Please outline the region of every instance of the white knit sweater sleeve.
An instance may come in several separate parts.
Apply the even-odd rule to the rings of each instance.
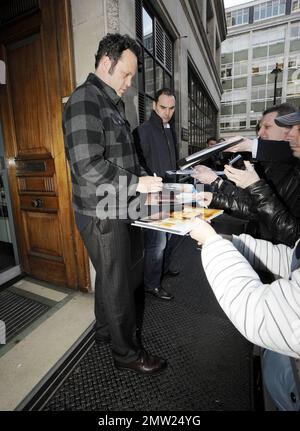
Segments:
[[[293,251],[294,250],[282,244],[275,245],[265,240],[258,240],[247,234],[242,234],[238,236],[233,235],[232,243],[256,270],[267,270],[276,276],[284,277],[289,277]]]
[[[247,256],[250,262],[262,264],[283,277],[270,284],[263,284],[258,275],[246,259],[231,242],[224,239],[217,234],[204,243],[202,250],[202,260],[205,273],[217,299],[224,311],[235,326],[247,339],[253,343],[289,356],[300,357],[300,270],[293,271],[289,280],[289,264],[291,260],[291,253],[284,246],[280,247],[274,246],[276,251],[273,255],[273,263],[267,254],[265,241],[255,240],[247,250],[252,250],[253,257],[251,253]],[[238,244],[239,249],[245,243],[246,238],[242,235]],[[249,241],[251,237],[247,236]]]

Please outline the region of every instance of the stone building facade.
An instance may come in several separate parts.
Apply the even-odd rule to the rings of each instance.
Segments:
[[[88,74],[94,67],[94,56],[100,39],[108,32],[126,33],[139,41],[143,51],[143,69],[136,78],[134,85],[125,97],[127,115],[133,127],[148,118],[154,94],[162,85],[174,87],[177,98],[176,124],[180,144],[180,150],[182,157],[203,147],[208,137],[219,133],[219,113],[222,90],[220,78],[220,67],[221,43],[226,36],[225,12],[222,0],[91,0],[83,2],[79,0],[71,0],[75,68],[77,85],[83,82]]]
[[[222,83],[224,91],[222,99],[220,126],[222,136],[235,134],[238,130],[244,135],[254,136],[257,122],[264,110],[275,103],[289,102],[300,107],[300,0],[255,0],[244,4],[226,9],[228,33],[226,41],[222,43],[221,70]],[[275,78],[277,72],[276,89],[275,86]]]

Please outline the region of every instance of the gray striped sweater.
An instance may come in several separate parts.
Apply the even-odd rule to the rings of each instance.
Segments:
[[[252,343],[289,356],[300,358],[300,268],[291,271],[294,250],[284,245],[274,245],[268,241],[255,239],[248,235],[234,236],[232,243],[218,235],[209,238],[203,246],[202,251],[202,258],[203,266],[210,284],[218,301],[226,314],[239,331]],[[263,284],[254,268],[258,270],[268,270],[276,276],[276,280],[270,284]]]

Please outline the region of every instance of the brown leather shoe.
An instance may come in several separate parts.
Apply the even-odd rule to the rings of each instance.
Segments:
[[[141,351],[137,360],[128,363],[124,363],[114,360],[115,367],[120,370],[125,370],[132,371],[137,373],[149,375],[154,374],[161,372],[165,369],[167,365],[166,361],[158,357],[149,355],[145,350],[141,350]]]

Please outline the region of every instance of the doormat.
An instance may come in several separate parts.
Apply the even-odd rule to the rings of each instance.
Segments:
[[[0,292],[0,320],[5,323],[6,340],[6,344],[14,338],[18,334],[50,309],[50,306],[46,305],[27,297],[19,295],[10,291],[7,288],[7,290]],[[4,345],[0,344],[0,350]]]

